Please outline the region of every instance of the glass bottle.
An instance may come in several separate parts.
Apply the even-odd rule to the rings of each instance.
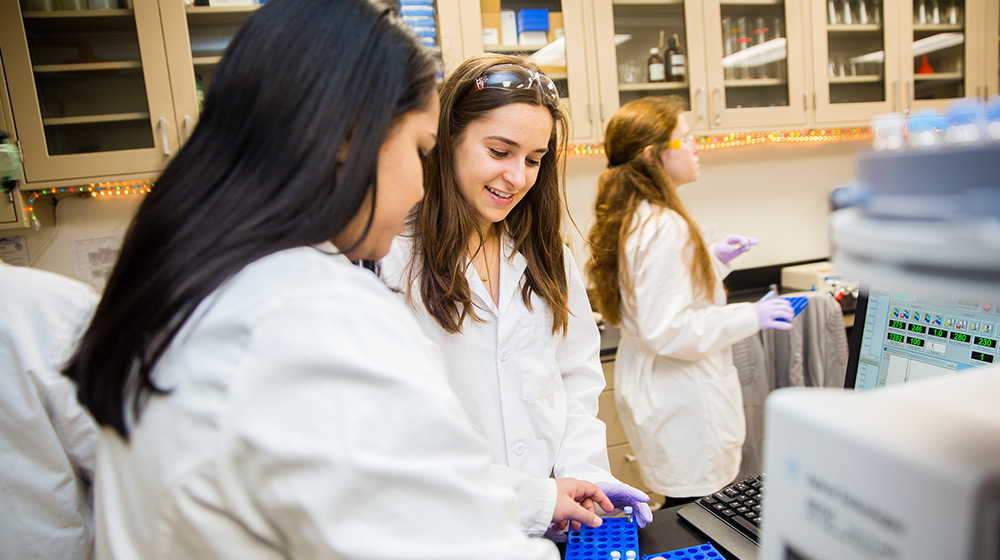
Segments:
[[[658,47],[652,47],[650,50],[650,55],[647,61],[647,76],[649,82],[662,82],[666,81],[666,73],[664,59],[660,56]]]
[[[678,82],[684,82],[686,79],[686,56],[683,49],[680,44],[678,35],[675,32],[669,41],[669,48],[667,52],[666,62],[668,71],[668,77],[669,81]]]

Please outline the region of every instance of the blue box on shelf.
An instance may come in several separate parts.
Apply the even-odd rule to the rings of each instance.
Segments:
[[[526,31],[548,31],[549,27],[549,10],[545,8],[537,9],[522,9],[517,12],[517,30],[519,34]]]
[[[570,531],[567,543],[564,560],[608,560],[612,551],[619,551],[622,560],[626,559],[628,551],[633,550],[637,559],[639,553],[637,524],[634,518],[630,520],[624,517],[611,517],[603,519],[601,526],[594,528],[582,526],[579,531]]]

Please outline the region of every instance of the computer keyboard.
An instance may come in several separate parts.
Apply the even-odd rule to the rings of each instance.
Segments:
[[[761,513],[764,490],[764,475],[760,474],[730,485],[711,495],[698,499],[695,503],[714,515],[726,524],[755,542],[759,544],[760,525],[762,521]]]

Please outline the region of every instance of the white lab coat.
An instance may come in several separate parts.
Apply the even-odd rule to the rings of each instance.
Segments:
[[[609,469],[605,425],[597,418],[598,398],[605,385],[599,357],[600,337],[579,271],[568,248],[563,247],[569,292],[569,327],[566,335],[552,333],[552,318],[544,301],[533,295],[531,312],[524,304],[521,293],[527,262],[505,237],[499,275],[499,307],[495,304],[470,262],[465,273],[482,323],[467,319],[460,334],[447,334],[427,312],[420,298],[418,282],[411,287],[413,308],[425,333],[441,348],[447,365],[448,380],[462,402],[475,430],[486,436],[495,465],[494,475],[516,486],[522,510],[522,527],[530,534],[542,534],[549,525],[555,505],[555,483],[549,477],[570,477],[593,482],[616,482]],[[412,238],[398,237],[381,265],[382,278],[405,298],[406,268],[412,252]]]
[[[634,296],[622,300],[622,337],[615,361],[615,398],[621,421],[637,458],[643,480],[653,491],[674,497],[704,496],[718,490],[733,480],[738,472],[745,430],[740,381],[732,360],[731,345],[759,331],[758,320],[750,303],[727,305],[722,279],[730,269],[712,256],[718,280],[711,299],[693,297],[690,265],[689,228],[679,215],[643,202],[637,210],[633,223],[640,225],[628,238],[624,248],[622,283],[628,274],[634,281]]]
[[[131,559],[376,559],[559,558],[552,544],[519,532],[514,492],[489,483],[489,457],[483,440],[473,432],[444,376],[440,355],[402,304],[368,271],[354,266],[327,243],[275,253],[245,267],[205,300],[183,327],[155,369],[155,382],[171,394],[150,397],[128,443],[106,428],[99,435],[96,493],[99,558]]]
[[[97,302],[97,295],[86,285],[52,273],[0,264],[0,444],[0,507],[0,560],[80,560],[93,558],[93,523],[89,484],[92,479],[97,432],[96,423],[77,401],[75,385],[59,371],[69,357]]]

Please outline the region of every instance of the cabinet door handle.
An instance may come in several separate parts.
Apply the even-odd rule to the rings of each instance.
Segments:
[[[898,80],[893,80],[893,91],[892,96],[893,108],[892,112],[896,113],[899,109],[899,87]]]
[[[715,87],[712,93],[712,102],[714,106],[715,112],[714,123],[717,127],[721,122],[721,118],[723,109],[722,106],[722,87]]]
[[[169,157],[171,154],[169,146],[166,128],[166,119],[160,116],[159,123],[163,145],[163,151],[165,156]]]
[[[190,139],[191,133],[191,123],[192,119],[189,115],[185,115],[184,119],[185,137],[185,141]]]
[[[906,107],[903,112],[906,116],[910,113],[912,106],[912,83],[909,79],[904,82],[905,90]]]
[[[625,454],[624,459],[625,457],[626,462],[636,462],[636,460],[637,460],[635,456],[631,454]]]
[[[706,106],[705,99],[705,88],[700,86],[697,90],[698,108],[697,106],[698,111],[697,115],[698,117],[698,121],[704,120],[706,116],[705,107]]]

